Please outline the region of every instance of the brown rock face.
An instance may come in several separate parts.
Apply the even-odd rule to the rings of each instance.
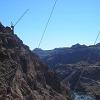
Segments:
[[[66,97],[54,91],[51,87],[46,84],[46,81],[44,75],[48,70],[47,66],[42,63],[36,55],[31,52],[27,46],[23,44],[23,43],[16,35],[8,33],[10,32],[10,28],[8,27],[6,27],[6,31],[4,31],[5,29],[5,27],[1,25],[0,26],[0,100],[71,100],[70,97],[66,95]],[[4,33],[5,32],[7,33]]]

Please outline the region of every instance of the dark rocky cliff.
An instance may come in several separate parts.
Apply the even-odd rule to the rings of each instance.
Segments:
[[[45,76],[48,75],[48,70],[47,66],[40,61],[39,57],[30,51],[28,46],[24,45],[22,41],[16,36],[18,35],[13,34],[13,31],[9,28],[11,27],[4,27],[1,23],[0,25],[0,100],[71,100],[69,96],[66,94],[60,94],[55,91],[49,86],[47,85],[46,81]]]

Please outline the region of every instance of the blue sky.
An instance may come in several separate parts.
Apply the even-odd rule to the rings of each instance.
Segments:
[[[51,18],[50,23],[48,26],[46,33],[40,46],[40,48],[45,49],[51,49],[59,47],[68,47],[74,44],[78,43],[82,44],[91,45],[93,44],[97,35],[100,30],[100,0],[58,0],[58,1],[53,14]],[[10,25],[11,21],[14,23],[15,23],[25,10],[29,8],[30,10],[16,26],[15,29],[15,33],[22,39],[24,43],[30,47],[32,49],[36,48],[37,47],[42,34],[46,23],[54,2],[54,0],[1,0],[0,3],[0,20],[5,26]],[[100,37],[99,37],[97,42],[100,42]]]

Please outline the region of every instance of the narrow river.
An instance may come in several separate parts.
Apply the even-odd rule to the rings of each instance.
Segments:
[[[75,99],[73,100],[96,100],[94,96],[92,96],[80,93],[74,93],[75,97]]]

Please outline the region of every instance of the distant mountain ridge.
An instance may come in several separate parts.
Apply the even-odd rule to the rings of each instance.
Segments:
[[[58,64],[72,64],[77,63],[81,61],[82,63],[82,61],[90,63],[95,63],[100,61],[100,43],[99,43],[95,45],[91,45],[89,46],[77,44],[72,46],[73,47],[58,48],[51,50],[45,50],[39,49],[37,48],[32,51],[37,54],[44,62],[52,67],[56,66]]]

